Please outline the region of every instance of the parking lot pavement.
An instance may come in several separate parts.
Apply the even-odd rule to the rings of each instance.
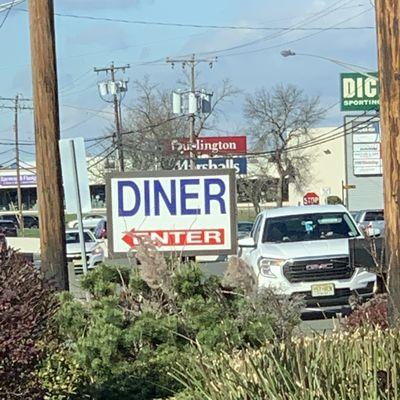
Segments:
[[[7,242],[9,246],[17,250],[19,250],[23,253],[28,253],[39,254],[40,252],[40,239],[38,238],[13,237],[7,237]]]

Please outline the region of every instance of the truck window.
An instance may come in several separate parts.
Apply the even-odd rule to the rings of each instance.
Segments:
[[[263,219],[262,215],[259,215],[256,219],[253,229],[251,233],[251,237],[252,237],[255,243],[259,242],[258,241],[260,231],[261,223],[262,219]]]
[[[267,219],[263,232],[262,243],[268,242],[275,243],[308,241],[349,238],[358,236],[360,234],[348,214],[344,213],[320,213],[316,214],[311,214],[291,215]]]
[[[366,222],[377,221],[383,221],[384,219],[383,211],[371,211],[366,213],[364,221]]]

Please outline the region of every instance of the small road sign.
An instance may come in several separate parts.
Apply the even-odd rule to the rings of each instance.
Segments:
[[[303,204],[306,205],[318,205],[320,204],[320,200],[319,196],[315,193],[313,192],[309,192],[305,194],[303,198]]]

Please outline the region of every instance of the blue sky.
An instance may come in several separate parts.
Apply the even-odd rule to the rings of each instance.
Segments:
[[[290,48],[300,53],[316,54],[364,66],[376,70],[376,44],[375,31],[371,29],[354,30],[286,31],[207,29],[145,25],[56,17],[56,25],[62,137],[99,137],[105,132],[113,118],[110,107],[98,97],[97,83],[103,76],[97,76],[93,71],[93,66],[102,67],[113,61],[117,64],[132,64],[126,75],[131,81],[149,75],[152,80],[167,88],[174,88],[180,76],[179,68],[171,69],[165,62],[143,65],[145,62],[193,53],[209,52],[238,46],[254,41],[258,43],[218,54],[220,59],[211,71],[206,64],[199,66],[200,80],[215,89],[223,79],[228,78],[243,94],[239,95],[223,108],[225,119],[221,120],[219,128],[229,132],[245,127],[242,112],[244,96],[263,86],[269,88],[278,83],[291,83],[303,88],[306,94],[320,96],[322,105],[328,107],[339,101],[339,73],[345,70],[329,62],[305,56],[282,58],[280,50]],[[374,12],[370,0],[216,0],[54,0],[57,13],[136,20],[195,24],[266,27],[290,27],[313,28],[374,26]],[[13,9],[0,32],[0,51],[3,55],[0,67],[0,96],[11,97],[20,92],[26,97],[31,96],[31,80],[28,15],[26,2]],[[12,112],[0,109],[0,139],[12,139]],[[33,124],[31,111],[23,111],[21,117],[21,139],[33,139]],[[341,124],[343,116],[336,104],[321,125],[332,126]],[[6,161],[8,154],[1,154],[8,147],[0,146],[0,163]],[[125,100],[127,105],[134,100],[135,94],[131,89]],[[87,109],[104,111],[97,114]]]

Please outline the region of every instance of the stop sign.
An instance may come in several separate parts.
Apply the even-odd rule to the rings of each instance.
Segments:
[[[303,204],[306,205],[319,205],[320,201],[319,197],[316,193],[312,192],[309,192],[305,194],[303,198]]]

